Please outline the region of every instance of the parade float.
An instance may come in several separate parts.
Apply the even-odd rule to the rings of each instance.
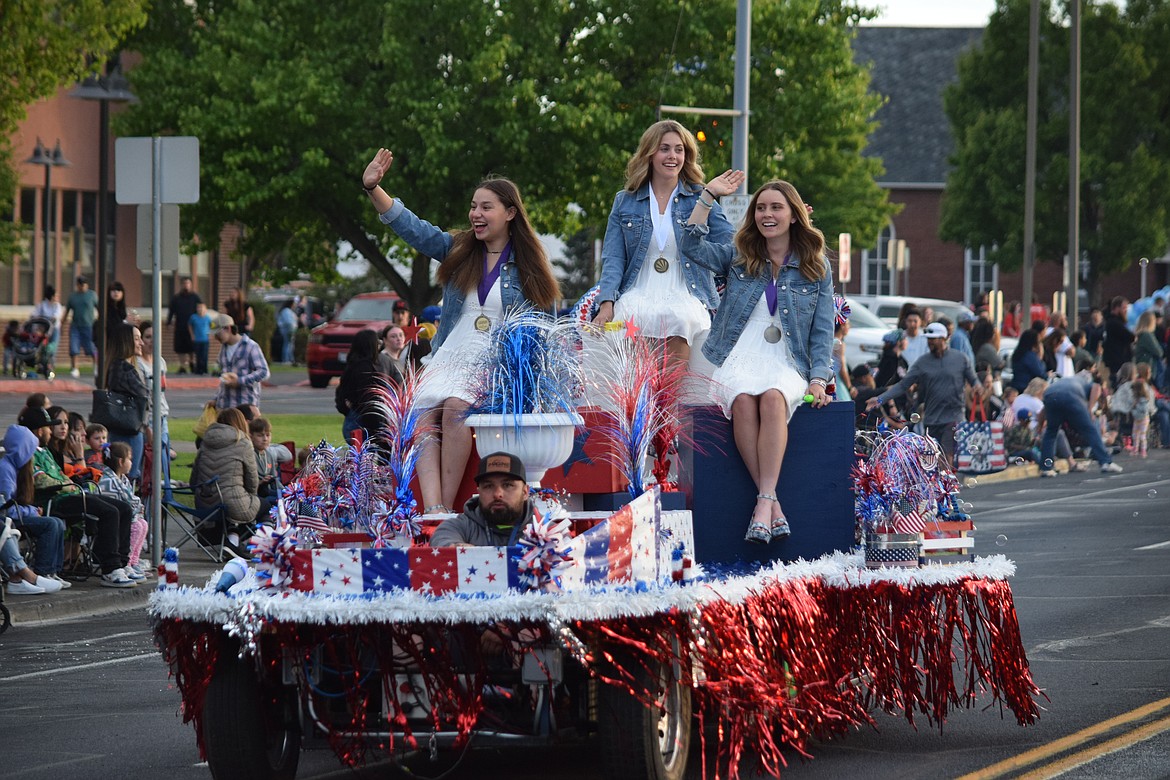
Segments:
[[[973,527],[958,496],[959,486],[929,439],[909,433],[867,435],[855,450],[852,404],[796,410],[779,489],[794,535],[764,547],[741,541],[754,493],[719,410],[685,404],[685,382],[632,327],[595,338],[522,318],[499,326],[495,364],[482,366],[484,399],[472,413],[501,415],[476,434],[480,453],[524,445],[519,415],[581,415],[575,431],[533,489],[536,512],[513,548],[431,548],[425,543],[438,518],[419,517],[411,481],[419,451],[430,434],[413,402],[413,380],[383,392],[384,434],[346,449],[320,444],[251,543],[253,561],[233,561],[201,588],[161,585],[149,602],[156,638],[184,702],[182,711],[215,778],[293,778],[301,747],[328,746],[346,766],[384,760],[412,762],[416,775],[437,774],[470,747],[595,741],[604,778],[681,779],[693,761],[705,777],[734,777],[759,769],[776,776],[792,756],[810,756],[810,742],[840,735],[883,712],[939,726],[956,708],[998,706],[1022,725],[1034,722],[1039,710],[1008,583],[1015,566],[1002,556],[975,557]],[[599,372],[583,372],[565,353],[588,349]]]

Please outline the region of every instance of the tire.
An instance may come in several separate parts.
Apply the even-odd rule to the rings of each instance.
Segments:
[[[316,374],[310,373],[309,376],[310,386],[319,389],[327,387],[331,379],[331,377],[327,375]]]
[[[11,624],[11,615],[9,609],[0,601],[0,635],[8,629]]]
[[[607,780],[685,780],[692,733],[692,706],[690,689],[679,682],[671,664],[653,664],[645,671],[638,661],[630,661],[624,668],[639,669],[635,686],[657,690],[656,698],[660,706],[650,709],[630,694],[613,685],[600,684],[598,694],[598,729],[603,776]],[[653,689],[649,683],[652,679],[656,683]]]
[[[203,715],[205,749],[212,776],[217,780],[294,780],[299,760],[301,736],[296,720],[296,698],[288,689],[261,685],[251,662],[238,659],[233,648],[225,647],[227,653],[210,681],[205,697]]]

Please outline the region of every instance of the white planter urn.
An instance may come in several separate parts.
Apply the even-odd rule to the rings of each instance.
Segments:
[[[518,456],[525,465],[527,483],[538,484],[548,469],[563,464],[572,453],[575,428],[583,424],[583,418],[575,413],[533,413],[516,415],[508,414],[474,414],[466,417],[466,424],[474,429],[477,454],[482,458],[494,452],[507,452]]]

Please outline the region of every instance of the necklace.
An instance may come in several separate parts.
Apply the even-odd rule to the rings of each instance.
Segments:
[[[485,250],[488,254],[497,255],[501,254],[502,250]]]

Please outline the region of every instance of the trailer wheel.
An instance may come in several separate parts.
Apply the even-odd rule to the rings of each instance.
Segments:
[[[204,741],[210,770],[215,780],[294,780],[299,760],[301,736],[296,716],[296,698],[286,688],[262,685],[249,661],[239,660],[233,652],[221,662],[209,684],[204,701],[203,720]]]
[[[672,664],[652,663],[647,671],[637,661],[626,669],[639,669],[638,683],[655,692],[657,706],[649,707],[627,692],[613,685],[600,684],[598,692],[598,732],[603,746],[601,750],[603,775],[608,780],[683,780],[686,774],[692,729],[692,706],[690,689],[680,682]]]
[[[0,633],[4,633],[8,629],[11,624],[11,615],[9,609],[0,601]]]

